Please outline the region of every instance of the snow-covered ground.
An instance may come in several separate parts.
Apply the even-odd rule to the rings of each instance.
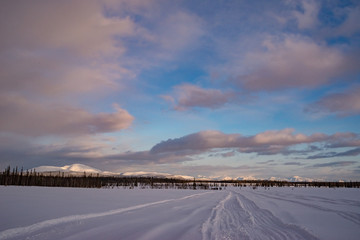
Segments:
[[[268,189],[260,188],[254,190],[250,187],[230,188],[221,191],[146,189],[89,189],[0,186],[0,239],[147,239],[307,239],[359,239],[360,233],[360,189],[296,188],[272,188]]]

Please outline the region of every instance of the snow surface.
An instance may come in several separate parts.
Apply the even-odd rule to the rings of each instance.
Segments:
[[[262,188],[254,189],[250,187],[234,188],[229,187],[225,190],[219,191],[189,190],[157,189],[94,189],[0,186],[0,239],[188,239],[347,239],[359,239],[360,233],[360,189],[298,188]]]

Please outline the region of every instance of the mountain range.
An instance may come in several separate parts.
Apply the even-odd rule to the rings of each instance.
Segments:
[[[42,166],[36,167],[30,170],[34,170],[37,172],[45,173],[49,174],[54,173],[60,173],[58,172],[64,173],[67,175],[74,175],[78,176],[84,174],[84,172],[88,175],[98,174],[102,176],[109,176],[128,177],[132,176],[143,177],[148,177],[171,178],[191,180],[195,178],[193,176],[181,175],[176,175],[167,173],[151,172],[142,171],[126,172],[121,173],[117,172],[104,171],[82,164],[72,164],[70,165],[66,165],[61,167],[55,166]],[[197,178],[195,179],[202,180],[255,180],[257,179],[251,176],[243,177],[244,176],[235,178],[227,177],[208,177],[210,178],[205,177]],[[272,177],[267,180],[280,180],[294,182],[300,182],[305,181],[312,182],[314,179],[300,177],[298,176],[294,176],[292,177],[286,178],[281,179]]]
[[[117,176],[122,177],[120,176],[127,177],[133,176],[142,177],[152,177],[171,178],[175,178],[191,180],[195,178],[191,176],[181,175],[175,175],[166,173],[150,172],[141,171],[131,172],[116,173],[116,172],[104,171],[82,164],[72,164],[70,165],[66,165],[62,167],[52,166],[41,166],[33,168],[36,172],[47,173],[55,173],[62,172],[67,173],[67,175],[83,175],[85,171],[86,175],[94,174],[98,174],[102,176]]]

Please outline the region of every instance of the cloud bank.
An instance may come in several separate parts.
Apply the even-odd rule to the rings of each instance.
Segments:
[[[205,153],[211,153],[212,157],[219,158],[230,157],[237,158],[237,153],[253,153],[260,155],[268,156],[278,154],[287,156],[289,153],[305,155],[301,159],[315,159],[350,156],[358,156],[360,153],[359,149],[360,143],[358,134],[350,133],[337,133],[330,135],[319,133],[308,135],[296,133],[294,129],[285,129],[281,130],[266,131],[252,136],[244,136],[240,134],[228,134],[213,130],[203,131],[191,134],[178,138],[170,139],[161,142],[153,146],[150,150],[140,151],[128,151],[120,153],[107,153],[100,150],[110,146],[100,144],[96,142],[89,142],[89,144],[80,144],[75,142],[62,146],[54,146],[50,148],[44,147],[43,155],[52,154],[57,157],[74,158],[93,161],[100,159],[114,163],[135,164],[164,164],[186,162],[190,162],[196,159],[201,155]],[[306,151],[291,150],[292,147],[306,144],[310,147]],[[333,152],[323,153],[316,153],[325,149],[333,149]],[[288,162],[284,165],[303,165],[299,162]],[[319,144],[327,147],[323,148],[311,147],[314,144]],[[345,147],[353,149],[342,151],[337,150]],[[318,154],[310,155],[314,153]]]
[[[342,92],[328,94],[310,106],[306,107],[306,111],[315,112],[320,112],[324,113],[335,114],[341,117],[352,115],[356,115],[360,114],[360,89],[359,85],[354,87],[346,90]]]
[[[97,1],[88,1],[85,6],[81,1],[38,1],[34,2],[24,1],[5,1],[2,5],[0,16],[0,64],[2,69],[0,73],[0,113],[2,117],[0,121],[0,131],[32,136],[58,136],[92,134],[117,131],[130,127],[134,117],[125,110],[115,104],[113,113],[93,113],[82,106],[83,99],[90,96],[101,96],[101,91],[121,89],[121,80],[131,73],[116,62],[116,58],[125,52],[125,48],[120,39],[124,37],[136,35],[138,30],[136,25],[130,18],[106,17],[104,10],[104,5]]]
[[[202,88],[198,86],[190,84],[183,84],[174,87],[174,96],[167,95],[161,96],[166,100],[175,106],[173,106],[175,110],[186,110],[190,108],[200,107],[213,109],[221,107],[234,98],[234,93],[228,91],[224,91],[216,89],[210,89]]]
[[[306,88],[314,88],[334,82],[338,76],[344,75],[359,69],[359,64],[354,61],[351,55],[347,55],[335,47],[330,47],[325,44],[318,43],[308,38],[296,35],[285,35],[282,39],[271,37],[263,42],[264,47],[267,51],[261,51],[249,53],[246,57],[245,62],[252,70],[247,74],[241,75],[233,81],[237,84],[249,90],[256,91],[262,90],[271,91],[297,87]]]
[[[73,107],[68,105],[50,104],[43,104],[30,102],[26,99],[18,97],[6,97],[2,96],[0,99],[0,111],[3,117],[0,120],[0,131],[20,134],[28,136],[45,136],[52,135],[57,136],[91,134],[118,131],[129,127],[134,119],[128,112],[117,105],[114,105],[115,112],[111,113],[92,113],[84,109]]]
[[[289,129],[267,131],[251,136],[243,136],[240,134],[226,134],[219,131],[214,131],[212,130],[195,133],[178,138],[167,140],[155,145],[150,151],[150,152],[155,154],[172,152],[188,154],[198,154],[201,152],[205,152],[211,149],[225,149],[230,148],[237,149],[238,152],[249,153],[256,153],[260,155],[285,154],[288,154],[289,147],[301,144],[320,143],[327,143],[329,147],[337,147],[333,144],[343,143],[342,144],[349,147],[352,142],[358,141],[359,137],[357,134],[345,133],[338,133],[331,135],[320,133],[316,133],[309,135],[302,134],[300,133],[296,134],[294,129],[287,128]]]

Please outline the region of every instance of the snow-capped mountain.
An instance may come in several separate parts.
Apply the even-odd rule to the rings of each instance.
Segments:
[[[84,172],[87,174],[96,174],[110,176],[119,176],[128,177],[132,176],[141,177],[150,177],[173,178],[178,178],[182,179],[191,180],[195,178],[191,176],[181,175],[175,175],[167,173],[149,172],[142,171],[132,172],[116,173],[114,172],[104,171],[82,164],[72,164],[70,165],[66,165],[62,167],[52,166],[41,166],[33,168],[36,172],[48,173],[55,172],[62,172],[66,173],[70,175],[77,175],[84,174]]]
[[[52,166],[41,166],[33,168],[36,172],[41,172],[45,173],[54,172],[60,172],[71,173],[75,174],[79,173],[83,174],[84,172],[88,174],[92,174],[109,175],[120,175],[117,173],[115,173],[107,171],[103,171],[83,164],[72,164],[70,165],[66,165],[62,167]]]
[[[130,176],[147,177],[153,177],[153,176],[165,178],[179,178],[189,180],[191,180],[195,178],[191,176],[181,175],[175,175],[166,173],[150,172],[139,171],[137,172],[126,172],[119,174],[122,176]]]
[[[295,176],[287,178],[272,177],[266,178],[257,178],[253,176],[243,176],[235,177],[221,176],[217,176],[215,177],[211,177],[208,179],[213,180],[241,180],[239,181],[245,180],[249,180],[253,181],[258,180],[263,180],[278,181],[297,182],[304,182],[323,181],[320,179],[316,179],[316,180],[309,178],[297,176]]]
[[[304,177],[296,176],[294,176],[290,178],[289,177],[288,181],[293,182],[310,182],[314,181],[313,179]]]
[[[84,174],[84,171],[87,174],[97,174],[105,176],[119,176],[128,177],[132,176],[139,177],[148,177],[171,178],[193,180],[194,178],[193,176],[181,175],[177,175],[166,173],[152,172],[140,171],[117,173],[108,171],[104,171],[82,164],[73,164],[67,165],[61,167],[53,166],[41,166],[31,169],[37,171],[35,172],[50,173],[63,172],[67,175],[76,175],[78,176]],[[211,177],[199,176],[195,179],[202,180],[260,180],[252,176],[241,176],[233,178],[226,176],[213,176]],[[266,180],[278,181],[301,182],[305,181],[310,182],[315,181],[313,179],[297,176],[286,178],[281,178],[271,177]]]

